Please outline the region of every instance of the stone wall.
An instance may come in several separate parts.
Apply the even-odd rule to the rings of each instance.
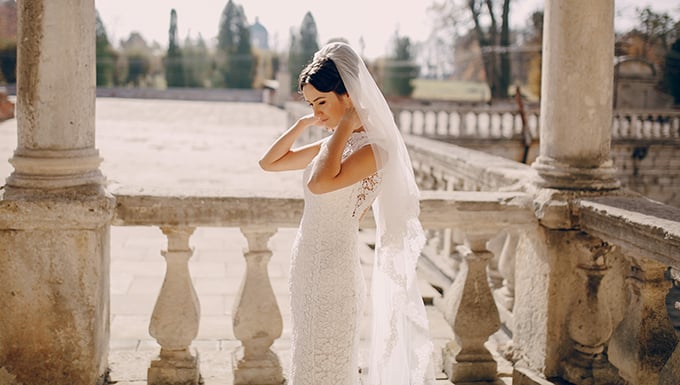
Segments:
[[[623,187],[628,188],[654,200],[676,207],[680,207],[680,143],[677,139],[661,140],[650,140],[639,139],[635,140],[613,140],[611,147],[611,156],[616,172],[617,177],[621,182]],[[452,141],[458,146],[476,150],[520,162],[522,158],[524,148],[521,142],[515,140],[467,139],[459,139]],[[531,164],[538,154],[538,143],[532,143],[528,155],[527,164]]]
[[[617,141],[612,144],[611,155],[617,171],[617,175],[623,185],[652,199],[676,207],[680,207],[680,141],[641,141]]]

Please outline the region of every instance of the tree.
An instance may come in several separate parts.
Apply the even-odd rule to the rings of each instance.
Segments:
[[[307,12],[304,17],[298,32],[291,32],[291,42],[289,50],[289,70],[291,75],[291,79],[297,79],[303,68],[312,60],[313,56],[319,49],[319,43],[317,26],[311,12]],[[291,81],[291,91],[295,92],[297,88],[297,81]]]
[[[177,22],[177,14],[175,9],[172,9],[170,17],[169,40],[167,52],[165,60],[165,73],[166,83],[168,87],[181,87],[185,86],[183,65],[181,48],[178,43]]]
[[[186,38],[182,52],[182,60],[185,86],[190,87],[207,87],[210,83],[211,64],[209,51],[203,37],[199,34],[198,38],[194,41],[189,37]]]
[[[413,90],[413,86],[411,84],[411,80],[417,77],[419,72],[419,66],[414,63],[411,43],[409,37],[401,37],[395,33],[394,42],[394,48],[392,53],[388,59],[384,61],[383,76],[384,78],[382,82],[383,90],[386,96],[410,96]]]
[[[121,63],[126,63],[125,68],[121,69],[127,74],[121,79],[124,85],[131,84],[136,87],[147,85],[151,67],[151,59],[152,55],[151,50],[142,36],[137,32],[132,32],[127,41],[121,41],[121,48],[125,58]]]
[[[0,85],[3,81],[6,83],[16,83],[17,50],[17,44],[15,39],[9,39],[7,40],[0,40]]]
[[[673,96],[675,106],[680,105],[680,39],[679,37],[672,45],[666,57],[665,68],[665,82],[668,88],[669,93]]]
[[[117,56],[108,39],[107,32],[98,12],[96,12],[96,78],[96,85],[109,87],[113,85],[115,72],[115,64]]]
[[[617,54],[643,58],[654,64],[657,70],[658,84],[660,90],[669,92],[676,85],[668,82],[669,77],[665,75],[667,65],[670,57],[670,63],[674,66],[672,50],[672,45],[680,36],[680,21],[674,21],[672,17],[666,13],[656,13],[649,7],[637,9],[638,23],[636,27],[622,36],[617,43]],[[672,79],[673,75],[669,78]]]
[[[471,29],[480,47],[486,81],[491,90],[492,98],[497,99],[505,99],[508,95],[508,88],[510,84],[511,64],[509,56],[510,36],[509,18],[510,14],[510,0],[463,0],[445,0],[434,5],[433,10],[438,14],[440,24],[449,24],[455,26],[454,30],[458,33],[458,27]]]
[[[0,13],[2,16],[0,26],[0,84],[7,83],[16,83],[17,47],[17,5],[15,1],[0,1]]]
[[[223,11],[220,22],[218,37],[218,44],[217,48],[219,52],[218,61],[218,68],[222,75],[222,79],[225,86],[233,88],[252,88],[255,70],[255,59],[252,50],[250,38],[250,31],[243,7],[234,3],[233,0],[229,0]]]
[[[542,50],[530,52],[531,57],[529,62],[528,81],[528,89],[533,95],[540,99],[541,94],[542,58]],[[543,11],[535,11],[531,17],[533,28],[532,36],[527,40],[527,44],[529,47],[533,46],[542,47],[543,29],[543,23],[544,15]]]

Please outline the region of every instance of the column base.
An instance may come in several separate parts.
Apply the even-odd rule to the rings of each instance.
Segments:
[[[36,189],[60,189],[93,184],[101,185],[105,184],[105,178],[98,168],[102,160],[96,149],[72,150],[29,150],[24,149],[15,151],[14,155],[9,161],[16,170],[7,178],[7,188]]]
[[[604,385],[622,385],[626,384],[618,374],[618,370],[610,364],[605,355],[599,354],[593,356],[589,356],[579,352],[574,352],[572,358],[565,362],[563,369],[563,378],[572,383],[577,384]]]
[[[160,359],[152,361],[147,372],[147,383],[150,385],[198,385],[200,382],[199,355],[196,351],[194,356],[188,355],[184,357],[175,359],[164,357],[162,352]]]
[[[539,156],[531,166],[537,170],[538,177],[535,181],[536,185],[543,188],[548,188],[574,190],[602,191],[618,189],[621,185],[619,180],[615,176],[616,171],[611,160],[606,161],[595,168],[583,168],[575,167],[569,164],[560,162],[551,158],[544,156]]]
[[[492,357],[490,353],[479,355],[478,359],[471,361],[458,361],[453,353],[444,347],[443,354],[443,368],[450,381],[456,384],[475,383],[494,383],[497,378],[497,363]]]
[[[232,361],[234,377],[233,385],[240,385],[254,384],[263,385],[280,385],[284,383],[282,369],[277,355],[271,350],[267,352],[265,359],[255,360],[245,360],[243,352],[243,347],[241,346],[234,350],[232,357]]]

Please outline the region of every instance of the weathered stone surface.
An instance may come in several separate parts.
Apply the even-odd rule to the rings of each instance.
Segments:
[[[0,280],[3,288],[0,292],[0,308],[13,310],[0,312],[0,367],[4,367],[20,382],[34,384],[92,384],[105,374],[108,349],[109,317],[109,242],[106,216],[100,217],[99,226],[74,226],[78,219],[66,214],[69,210],[64,210],[63,220],[69,226],[61,228],[59,219],[49,222],[42,218],[34,218],[37,225],[20,228],[0,226]],[[71,202],[71,214],[78,215],[82,206]],[[14,207],[21,207],[24,202],[12,202]],[[31,222],[24,213],[22,220]],[[42,205],[50,205],[43,200]]]

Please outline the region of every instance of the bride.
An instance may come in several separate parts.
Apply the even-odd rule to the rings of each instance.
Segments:
[[[364,382],[373,385],[418,385],[435,383],[431,364],[432,348],[425,309],[417,286],[415,270],[418,257],[425,240],[419,220],[419,195],[408,154],[387,103],[359,55],[346,43],[331,43],[320,49],[299,77],[298,88],[314,113],[302,117],[276,140],[259,161],[264,170],[275,171],[303,169],[304,211],[292,251],[290,283],[293,331],[292,335],[290,385],[359,385],[358,354],[360,323],[366,297],[366,290],[358,253],[358,231],[362,216],[372,206],[376,227],[376,245],[370,297],[372,318],[369,362]],[[322,126],[333,132],[330,136],[314,143],[293,148],[298,137],[311,126]]]

